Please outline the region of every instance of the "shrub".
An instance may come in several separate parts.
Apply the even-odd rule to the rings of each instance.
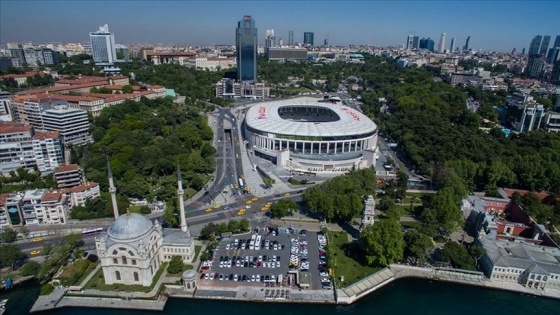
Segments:
[[[54,286],[52,284],[48,283],[42,285],[40,291],[40,295],[47,295],[53,292],[54,290]]]

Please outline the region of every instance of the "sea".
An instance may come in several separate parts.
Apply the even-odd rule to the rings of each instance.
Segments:
[[[466,315],[494,315],[498,314],[519,315],[560,315],[560,300],[509,292],[428,280],[408,278],[400,279],[348,306],[319,304],[258,303],[254,302],[184,299],[169,299],[163,312],[82,308],[67,308],[38,313],[40,315],[149,315],[164,314],[207,315],[326,315],[334,314],[371,315],[375,314],[408,315],[437,315],[441,314]],[[9,292],[0,292],[0,299],[10,298],[4,315],[18,315],[27,314],[38,294],[38,286],[34,283],[28,283]]]

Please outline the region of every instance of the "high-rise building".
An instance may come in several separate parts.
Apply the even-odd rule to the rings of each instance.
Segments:
[[[268,30],[266,30],[265,45],[265,54],[268,54],[268,49],[276,46],[276,38],[274,34],[274,30],[272,29]]]
[[[116,53],[115,44],[114,34],[109,32],[108,26],[106,23],[104,26],[100,26],[98,32],[90,32],[90,40],[93,57],[95,64],[113,64],[117,59]]]
[[[528,53],[529,56],[539,54],[539,52],[542,40],[542,36],[540,35],[536,35],[531,41]]]
[[[314,33],[312,32],[304,32],[304,43],[305,45],[314,46]]]
[[[325,47],[329,46],[329,43],[328,38],[325,38],[324,41],[324,45]]]
[[[18,59],[20,65],[24,65],[22,64],[25,63],[25,59],[24,52],[22,48],[12,48],[11,50],[10,48],[11,56]]]
[[[541,75],[545,65],[545,62],[544,57],[538,54],[532,54],[534,55],[529,55],[527,66],[525,73],[532,77],[538,77]]]
[[[51,173],[64,162],[64,147],[60,135],[58,131],[42,131],[36,130],[33,139],[33,148],[37,167],[41,174],[47,174]]]
[[[555,48],[551,48],[548,50],[547,59],[547,63],[550,64],[554,64],[558,59],[559,61],[560,53],[560,47],[553,47]]]
[[[467,37],[464,47],[463,46],[463,50],[464,52],[468,52],[470,48],[470,36]]]
[[[245,15],[242,20],[239,21],[236,30],[237,69],[237,81],[257,81],[257,49],[258,45],[257,36],[257,30],[254,19],[249,15]]]
[[[557,60],[554,65],[551,75],[551,82],[554,84],[560,84],[560,60]],[[557,100],[555,106],[556,110],[559,110],[560,112],[560,95],[557,95]]]
[[[15,171],[16,169],[21,167],[27,170],[33,170],[35,163],[35,159],[33,147],[33,131],[31,126],[27,124],[18,123],[10,121],[11,122],[0,122],[0,143],[3,143],[0,147],[0,170],[3,175],[8,175],[10,171]]]
[[[455,50],[455,42],[456,38],[454,37],[452,37],[450,47],[450,53],[453,53]]]
[[[13,67],[13,64],[12,59],[16,59],[12,57],[10,57],[0,56],[0,72],[7,72],[9,68]]]
[[[438,47],[438,52],[440,53],[444,53],[445,51],[446,33],[442,33],[440,37],[440,41]]]
[[[560,47],[560,35],[557,35],[554,42],[553,47],[553,48]]]
[[[71,144],[72,145],[81,145],[93,141],[89,130],[89,123],[87,113],[85,110],[73,108],[70,108],[66,105],[58,105],[50,109],[43,111],[42,116],[44,130],[59,131],[65,145]]]
[[[545,35],[543,38],[542,42],[540,47],[539,54],[545,56],[547,52],[551,37],[550,35]]]
[[[294,32],[291,30],[289,30],[288,35],[288,44],[289,46],[293,46],[294,44]]]
[[[427,37],[429,38],[424,38],[420,39],[419,44],[419,48],[421,49],[425,49],[433,52],[434,50],[435,43],[434,42],[431,38]]]
[[[411,50],[413,45],[413,37],[414,36],[411,35],[407,36],[406,47],[407,50]]]
[[[50,66],[58,64],[58,53],[54,51],[51,49],[43,49],[39,51],[42,57],[43,63],[43,64],[47,66]]]

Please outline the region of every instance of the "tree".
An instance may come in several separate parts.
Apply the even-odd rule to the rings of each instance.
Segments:
[[[428,250],[432,248],[433,244],[432,240],[426,235],[419,232],[415,230],[408,230],[404,235],[405,249],[404,253],[406,257],[412,258],[417,264],[421,264],[425,261]]]
[[[124,85],[123,87],[122,85],[121,91],[126,94],[130,94],[134,92],[132,85]]]
[[[463,216],[458,204],[456,201],[456,197],[452,188],[448,188],[446,187],[437,192],[435,195],[427,197],[424,203],[424,208],[422,212],[422,219],[427,228],[433,233],[440,231],[447,235],[450,234],[463,224]]]
[[[181,272],[185,269],[185,265],[183,262],[182,258],[179,256],[173,256],[169,263],[167,270],[168,273],[173,274],[177,274]]]
[[[470,247],[470,252],[473,257],[474,257],[475,261],[475,265],[478,269],[478,261],[484,256],[486,252],[484,248],[484,247],[477,245]]]
[[[390,264],[402,259],[404,250],[404,242],[400,224],[395,219],[388,219],[379,222],[374,225],[368,226],[361,232],[360,237],[361,246],[365,254],[365,259],[368,265],[377,265],[381,266]]]
[[[12,266],[19,261],[22,260],[25,256],[20,249],[16,245],[12,244],[1,244],[0,247],[0,268]]]
[[[297,205],[294,200],[288,199],[283,199],[271,205],[271,210],[270,210],[272,218],[281,218],[288,215],[297,209]]]
[[[452,241],[446,243],[442,251],[442,255],[449,260],[452,266],[456,268],[470,270],[476,270],[476,269],[473,263],[474,262],[473,258],[469,253],[466,247]]]
[[[72,249],[83,245],[84,241],[83,243],[82,235],[78,234],[70,234],[65,237],[65,244],[70,245]]]
[[[228,232],[228,224],[224,222],[220,223],[217,227],[217,229],[219,233],[223,233]]]
[[[37,276],[41,270],[41,266],[38,262],[31,260],[24,264],[20,270],[22,276]]]
[[[50,244],[47,244],[43,245],[43,255],[45,256],[49,256],[53,249],[53,246]]]
[[[250,231],[250,227],[249,220],[247,218],[242,218],[239,224],[239,227],[242,232],[248,232]]]
[[[10,228],[5,228],[0,234],[0,241],[4,242],[5,243],[12,243],[16,241],[17,239],[17,232],[14,230]]]
[[[274,179],[273,179],[269,177],[264,177],[263,180],[263,182],[266,188],[268,189],[272,188],[273,184],[275,183]]]
[[[232,233],[236,233],[239,229],[239,222],[236,220],[230,220],[228,223],[228,230]]]

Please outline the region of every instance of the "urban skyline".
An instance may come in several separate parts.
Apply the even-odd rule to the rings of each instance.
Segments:
[[[507,2],[508,15],[504,15],[504,1],[476,2],[476,15],[469,14],[473,8],[471,2],[426,2],[410,11],[412,2],[361,2],[323,2],[318,6],[316,1],[300,2],[238,2],[234,5],[221,1],[204,2],[190,1],[186,3],[175,1],[170,6],[162,2],[141,2],[135,7],[128,1],[111,2],[110,12],[98,2],[42,1],[0,1],[0,42],[88,42],[87,34],[100,25],[109,24],[119,43],[166,43],[209,44],[234,44],[235,39],[228,27],[241,16],[250,15],[259,22],[259,46],[264,44],[264,30],[275,29],[277,38],[289,38],[289,30],[294,31],[294,42],[302,43],[304,31],[314,32],[318,39],[329,38],[330,45],[369,44],[380,46],[395,46],[404,44],[402,39],[409,35],[436,38],[443,32],[456,37],[458,42],[464,42],[467,36],[473,36],[472,48],[507,52],[515,48],[519,51],[528,47],[527,38],[532,38],[536,34],[555,34],[557,30],[555,12],[560,11],[560,2]],[[20,23],[22,15],[35,23]],[[64,15],[57,19],[62,4],[65,8]],[[439,15],[439,19],[426,19],[431,15]],[[464,14],[465,19],[457,18],[458,13]]]

